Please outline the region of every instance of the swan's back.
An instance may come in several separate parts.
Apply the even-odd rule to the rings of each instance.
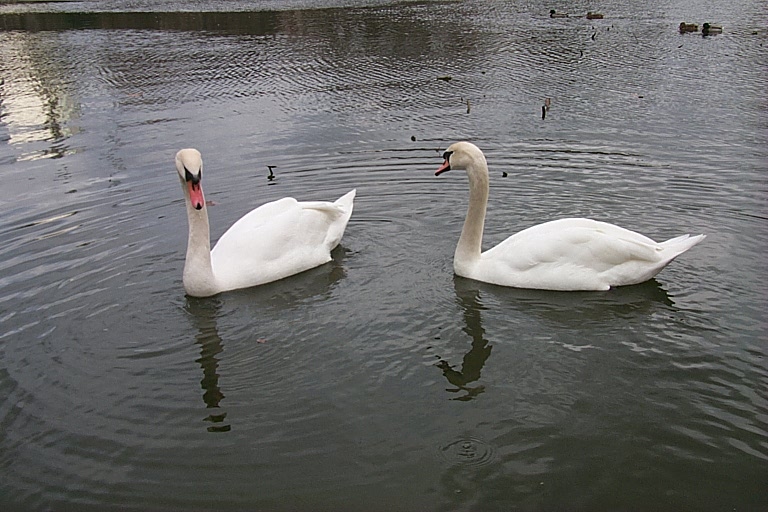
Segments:
[[[659,243],[643,235],[612,224],[588,219],[573,218],[552,221],[534,226],[513,235],[495,247],[483,253],[473,272],[476,279],[507,286],[559,290],[606,290],[613,286],[620,286],[641,283],[653,277],[675,258],[704,239],[704,235],[692,236],[686,235]]]
[[[319,201],[300,202],[292,198],[284,198],[258,207],[241,218],[223,234],[211,252],[211,263],[219,285],[224,289],[244,288],[274,281],[318,266],[331,260],[330,251],[339,244],[352,213],[355,189],[332,203]]]

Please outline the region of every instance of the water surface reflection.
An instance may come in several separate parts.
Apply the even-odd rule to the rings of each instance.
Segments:
[[[321,296],[329,294],[331,290],[345,275],[343,264],[345,249],[342,244],[332,251],[332,261],[289,278],[251,289],[237,290],[227,294],[227,310],[243,308],[253,313],[256,319],[262,313],[268,310],[289,312],[303,302]],[[203,400],[209,412],[204,421],[214,424],[206,428],[210,432],[228,432],[232,428],[230,424],[224,423],[228,413],[220,403],[225,397],[219,384],[220,374],[220,355],[224,350],[224,342],[219,333],[218,322],[219,318],[226,313],[221,297],[197,298],[187,296],[184,310],[195,329],[195,342],[200,348],[200,356],[197,360],[203,371],[203,377],[200,383],[203,390]],[[261,344],[280,343],[254,333],[246,338],[241,338],[240,342]]]
[[[768,500],[763,480],[739,476],[766,474],[766,296],[760,278],[766,271],[764,91],[768,85],[764,5],[752,1],[695,3],[654,10],[636,2],[604,4],[605,20],[549,19],[550,6],[492,1],[247,0],[183,3],[173,0],[104,1],[0,6],[0,164],[4,187],[0,210],[0,360],[0,509],[332,510],[381,508],[432,510],[690,510],[757,509]],[[466,210],[466,181],[434,179],[438,148],[460,139],[476,140],[493,163],[487,242],[551,218],[586,215],[665,239],[686,232],[705,232],[709,238],[648,283],[601,293],[556,293],[505,289],[453,277],[451,259]],[[177,149],[191,145],[207,154],[214,236],[250,208],[281,197],[335,197],[357,187],[356,211],[333,263],[278,283],[200,301],[184,298],[181,280],[187,231],[172,158]],[[724,34],[706,38],[681,36],[676,27],[687,18],[723,22]],[[551,98],[551,110],[541,119],[544,98]]]
[[[292,13],[262,12],[180,12],[77,12],[73,13],[51,12],[33,12],[0,14],[0,30],[9,30],[32,32],[78,30],[148,30],[171,31],[199,31],[214,32],[223,34],[260,35],[274,34],[277,30],[280,19],[289,19],[293,17]]]
[[[483,366],[491,354],[492,346],[485,337],[485,332],[482,326],[481,311],[484,309],[480,301],[480,290],[473,286],[467,286],[463,278],[456,277],[454,281],[458,304],[462,308],[465,324],[464,331],[471,338],[471,348],[463,357],[460,369],[457,369],[444,359],[440,359],[436,366],[441,369],[446,380],[456,388],[446,390],[452,393],[466,393],[451,399],[465,401],[471,400],[484,392],[485,386],[481,384],[470,386],[468,385],[480,379]]]
[[[208,409],[218,409],[214,411],[210,411],[205,420],[214,424],[206,429],[210,432],[225,432],[230,430],[232,426],[223,423],[227,415],[226,411],[219,410],[221,401],[225,396],[219,387],[218,356],[223,350],[222,340],[218,333],[216,318],[222,308],[219,299],[200,299],[188,297],[185,309],[190,316],[190,320],[198,331],[196,342],[200,347],[200,358],[196,360],[200,365],[203,371],[203,377],[200,383],[203,389],[203,400]]]

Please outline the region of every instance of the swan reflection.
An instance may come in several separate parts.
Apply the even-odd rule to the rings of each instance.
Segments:
[[[463,311],[465,326],[462,330],[469,335],[472,341],[470,349],[464,356],[459,370],[442,358],[435,365],[442,370],[444,376],[453,387],[446,390],[453,393],[464,393],[451,399],[468,402],[485,391],[485,386],[481,384],[470,386],[470,384],[477,382],[481,376],[481,371],[492,350],[492,346],[488,344],[482,324],[480,311],[484,309],[480,300],[480,291],[475,287],[466,287],[467,280],[457,277],[454,280],[457,302]]]
[[[211,410],[204,420],[213,424],[206,429],[210,432],[225,432],[231,430],[231,425],[224,423],[227,415],[226,411],[221,410],[220,403],[225,396],[219,387],[218,356],[223,350],[222,340],[218,333],[217,324],[217,318],[221,305],[218,299],[209,300],[197,299],[188,297],[186,308],[198,333],[195,338],[196,343],[200,346],[200,358],[196,359],[203,371],[203,377],[201,381],[204,402],[207,408]]]
[[[218,332],[217,320],[231,314],[241,315],[248,319],[252,319],[271,310],[283,311],[291,309],[311,298],[323,297],[330,294],[335,285],[346,276],[343,264],[347,249],[339,246],[331,253],[332,261],[326,264],[288,278],[249,289],[237,290],[211,298],[198,298],[187,296],[184,308],[188,314],[192,325],[196,331],[194,342],[199,346],[200,357],[194,361],[202,368],[203,376],[200,382],[203,392],[203,398],[208,414],[203,420],[212,424],[207,427],[208,432],[227,432],[231,430],[231,424],[226,421],[227,411],[220,405],[225,396],[219,385],[219,369],[220,355],[224,350],[224,343]],[[263,343],[262,335],[251,332],[254,342]]]
[[[584,329],[591,325],[603,325],[614,322],[618,318],[634,316],[639,312],[650,316],[658,307],[675,310],[674,302],[655,278],[638,285],[615,288],[605,292],[559,292],[519,289],[493,285],[455,276],[454,281],[456,299],[463,312],[464,325],[463,331],[471,338],[471,346],[462,359],[461,365],[457,366],[441,357],[436,364],[452,387],[446,390],[452,393],[462,394],[451,399],[465,401],[472,400],[485,391],[485,386],[479,383],[481,372],[492,350],[483,328],[481,315],[487,308],[480,297],[483,293],[493,303],[497,302],[528,316],[534,316],[550,324],[553,329]]]

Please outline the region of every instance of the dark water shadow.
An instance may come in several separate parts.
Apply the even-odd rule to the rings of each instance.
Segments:
[[[332,290],[346,275],[343,263],[348,251],[342,246],[338,246],[331,253],[332,260],[325,264],[278,281],[250,288],[226,292],[218,296],[225,300],[228,308],[239,307],[278,310],[289,310],[307,300],[330,294]]]
[[[188,12],[34,12],[0,14],[0,30],[37,32],[44,31],[85,30],[91,29],[100,30],[150,30],[173,31],[198,31],[237,35],[251,35],[262,36],[276,33],[280,16],[278,12]]]
[[[603,292],[567,292],[521,289],[498,286],[463,278],[457,276],[454,283],[458,293],[469,293],[474,290],[479,294],[491,296],[501,305],[545,319],[559,325],[572,326],[582,326],[592,323],[601,324],[618,319],[650,314],[660,308],[672,310],[676,309],[673,300],[659,282],[653,279],[637,285],[619,287]]]
[[[209,413],[203,420],[212,424],[206,428],[210,432],[227,432],[231,430],[231,424],[225,421],[228,415],[221,403],[225,396],[219,385],[219,356],[224,350],[224,342],[218,332],[218,322],[224,309],[230,310],[244,307],[262,309],[266,308],[289,309],[307,299],[329,293],[333,286],[346,275],[342,264],[345,254],[344,248],[339,246],[332,253],[332,261],[324,265],[282,280],[249,289],[223,293],[213,297],[204,298],[186,297],[184,308],[197,332],[194,342],[200,347],[200,357],[194,361],[202,367],[203,377],[200,382],[203,392],[203,401]]]

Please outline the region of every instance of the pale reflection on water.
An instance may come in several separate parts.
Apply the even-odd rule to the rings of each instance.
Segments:
[[[563,5],[572,18],[549,19],[549,6],[469,2],[280,1],[184,3],[144,0],[132,2],[0,4],[0,237],[0,468],[0,509],[337,510],[619,510],[758,510],[768,499],[761,476],[768,470],[765,320],[766,180],[766,9],[759,2],[699,3],[652,8],[608,2],[602,21],[577,17],[595,6]],[[703,232],[707,239],[646,284],[599,293],[556,293],[495,287],[453,276],[451,259],[465,213],[468,184],[460,174],[435,179],[441,149],[462,138],[483,147],[492,170],[486,246],[532,224],[563,216],[591,216],[658,238]],[[213,239],[250,208],[282,196],[327,200],[357,187],[355,213],[332,263],[278,283],[201,300],[184,297],[181,281],[187,225],[173,165],[175,150],[191,145],[203,151]],[[678,34],[682,21],[724,24],[721,35]]]

